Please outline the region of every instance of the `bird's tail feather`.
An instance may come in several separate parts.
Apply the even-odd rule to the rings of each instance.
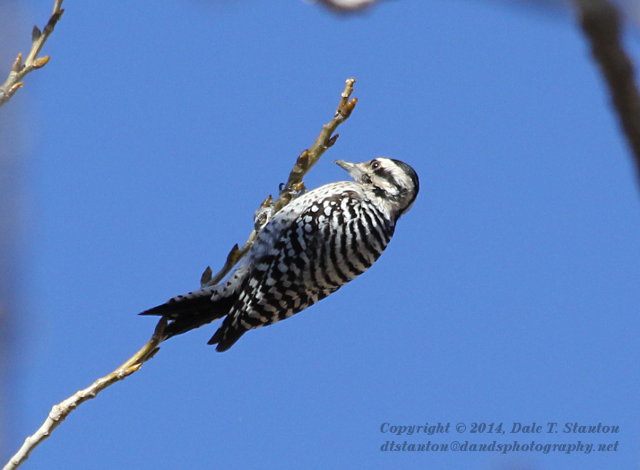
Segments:
[[[216,351],[223,352],[227,350],[248,330],[245,328],[232,318],[227,317],[219,328],[208,342],[209,345],[216,345]]]
[[[188,331],[209,323],[224,316],[228,313],[236,299],[233,295],[212,300],[211,293],[204,293],[200,295],[191,294],[174,298],[165,303],[144,311],[139,315],[157,315],[165,317],[170,320],[164,332],[168,338]]]

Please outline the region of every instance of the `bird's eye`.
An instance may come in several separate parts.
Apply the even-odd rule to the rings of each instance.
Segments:
[[[373,161],[371,165],[371,167],[374,171],[375,170],[379,168],[380,168],[380,162],[376,161]]]

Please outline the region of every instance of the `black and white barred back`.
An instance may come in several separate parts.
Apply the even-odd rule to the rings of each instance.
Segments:
[[[217,351],[227,351],[247,330],[271,324],[289,317],[316,303],[365,271],[377,260],[391,239],[398,218],[410,209],[419,191],[419,181],[416,173],[410,166],[400,161],[386,158],[377,158],[371,161],[354,164],[342,161],[335,162],[350,173],[354,180],[331,183],[310,191],[295,199],[272,217],[260,232],[254,244],[242,263],[224,283],[172,298],[166,303],[146,311],[141,315],[161,315],[167,317],[170,321],[165,331],[168,336],[174,336],[223,317],[224,321],[208,343],[217,345]]]

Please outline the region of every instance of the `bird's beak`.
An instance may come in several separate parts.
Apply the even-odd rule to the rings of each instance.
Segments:
[[[359,164],[348,162],[341,160],[336,160],[335,163],[342,168],[348,172],[356,181],[360,181],[364,174],[363,170],[361,169]]]

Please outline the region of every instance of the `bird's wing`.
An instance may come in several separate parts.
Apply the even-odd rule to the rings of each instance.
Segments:
[[[315,203],[307,204],[294,218],[280,213],[262,231],[255,243],[264,245],[264,250],[258,246],[256,251],[262,253],[253,260],[253,266],[242,287],[238,298],[221,326],[208,343],[218,345],[216,349],[222,352],[230,347],[249,329],[267,325],[291,316],[336,290],[365,269],[358,270],[354,273],[329,273],[325,266],[332,261],[337,265],[340,254],[330,249],[332,237],[336,237],[342,232],[335,229],[341,225],[344,230],[349,229],[345,219],[345,209],[354,210],[341,203],[346,199],[342,193],[328,195]],[[359,205],[359,196],[354,194],[350,199],[352,206]],[[348,249],[345,243],[337,240],[339,246]]]

